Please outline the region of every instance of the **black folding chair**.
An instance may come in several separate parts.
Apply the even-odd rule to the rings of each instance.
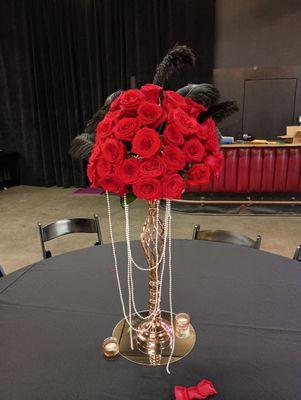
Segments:
[[[220,242],[239,245],[245,246],[253,248],[259,249],[261,244],[261,236],[257,235],[256,239],[254,240],[244,235],[239,234],[234,232],[222,230],[200,230],[200,225],[197,225],[194,227],[192,239],[196,240],[200,240]]]
[[[45,242],[52,240],[61,236],[73,233],[96,233],[98,240],[94,245],[98,245],[102,244],[102,238],[99,219],[98,215],[94,215],[94,219],[82,218],[65,219],[54,222],[45,226],[39,223],[38,225],[40,237],[42,251],[42,255],[44,259],[52,257],[51,251],[45,249]]]

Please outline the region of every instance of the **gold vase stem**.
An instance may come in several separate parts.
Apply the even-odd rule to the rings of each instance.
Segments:
[[[171,328],[167,321],[162,320],[160,308],[160,265],[155,266],[161,258],[163,249],[164,237],[164,226],[161,220],[157,214],[157,205],[155,200],[149,203],[148,213],[143,228],[141,236],[141,242],[148,265],[151,269],[149,273],[149,314],[150,318],[143,322],[139,326],[139,332],[137,336],[137,343],[141,351],[148,353],[161,350],[169,346],[170,342],[170,336]]]

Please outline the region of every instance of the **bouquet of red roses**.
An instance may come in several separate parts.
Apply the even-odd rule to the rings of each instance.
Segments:
[[[162,87],[154,84],[147,84],[138,89],[132,89],[122,92],[111,104],[110,108],[105,117],[97,126],[95,143],[88,165],[88,176],[93,188],[101,187],[105,190],[122,196],[127,193],[131,193],[135,196],[149,201],[162,198],[171,199],[176,199],[180,198],[185,189],[208,182],[211,178],[216,177],[222,166],[223,157],[220,148],[213,119],[209,118],[202,122],[198,122],[199,115],[207,110],[204,106],[189,98],[172,91],[164,91]]]

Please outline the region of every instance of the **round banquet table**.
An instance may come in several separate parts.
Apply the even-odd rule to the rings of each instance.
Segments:
[[[150,367],[134,364],[121,357],[108,361],[103,358],[101,350],[102,339],[110,335],[115,325],[122,317],[115,278],[111,248],[109,244],[72,252],[36,263],[0,279],[0,399],[7,400],[121,400],[172,400],[174,385],[192,386],[202,379],[211,379],[219,393],[211,399],[220,400],[301,399],[301,264],[283,257],[245,247],[209,242],[186,240],[173,240],[173,289],[174,311],[189,313],[197,335],[196,345],[189,355],[171,366],[171,376],[166,373],[165,367]],[[145,309],[147,302],[147,278],[144,272],[135,271],[136,299],[141,309]],[[117,252],[126,293],[126,243],[117,243]],[[133,252],[142,264],[143,256],[139,242],[132,242]],[[167,282],[165,282],[164,297],[167,293]],[[162,310],[169,306],[163,302]]]

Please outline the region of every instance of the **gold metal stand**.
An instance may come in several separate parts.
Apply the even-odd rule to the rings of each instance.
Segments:
[[[141,235],[141,242],[148,265],[149,268],[153,268],[149,273],[149,310],[150,318],[144,321],[138,326],[137,345],[141,352],[147,354],[151,351],[157,350],[159,351],[164,349],[170,347],[171,343],[172,330],[170,325],[167,321],[163,321],[161,316],[159,300],[160,287],[160,283],[159,279],[161,266],[155,269],[154,267],[162,255],[164,236],[164,226],[160,218],[156,221],[157,210],[156,206],[156,202],[149,202],[149,207],[148,212]]]
[[[141,236],[141,241],[148,267],[152,268],[149,273],[149,310],[139,313],[144,317],[150,317],[143,320],[133,313],[132,319],[132,323],[138,332],[133,331],[134,350],[131,350],[130,343],[130,334],[129,327],[125,320],[120,321],[116,326],[112,334],[119,339],[120,354],[129,360],[140,364],[149,365],[162,365],[167,364],[172,348],[172,330],[170,314],[166,312],[161,312],[160,307],[160,276],[161,264],[158,268],[154,268],[161,257],[163,249],[164,235],[164,226],[160,218],[157,220],[157,213],[156,202],[149,202],[148,213],[143,228]],[[180,359],[189,353],[194,346],[196,337],[193,327],[190,325],[189,335],[185,338],[175,338],[174,354],[171,361],[174,362]]]
[[[129,326],[123,318],[115,327],[112,335],[118,339],[119,343],[119,352],[123,357],[132,362],[143,365],[152,366],[166,365],[170,356],[171,348],[169,347],[159,350],[157,348],[153,350],[149,349],[148,353],[142,352],[138,347],[138,342],[136,333],[133,331],[134,350],[131,350],[130,343],[130,339]],[[171,364],[181,359],[190,353],[195,344],[196,338],[196,334],[194,329],[191,324],[189,330],[189,335],[183,338],[175,336],[175,344],[173,356],[171,360]],[[170,313],[161,310],[161,316],[163,321],[167,321],[170,320]],[[141,321],[134,313],[132,316],[132,324],[137,327]],[[148,316],[148,311],[143,311],[140,313],[144,316]]]

